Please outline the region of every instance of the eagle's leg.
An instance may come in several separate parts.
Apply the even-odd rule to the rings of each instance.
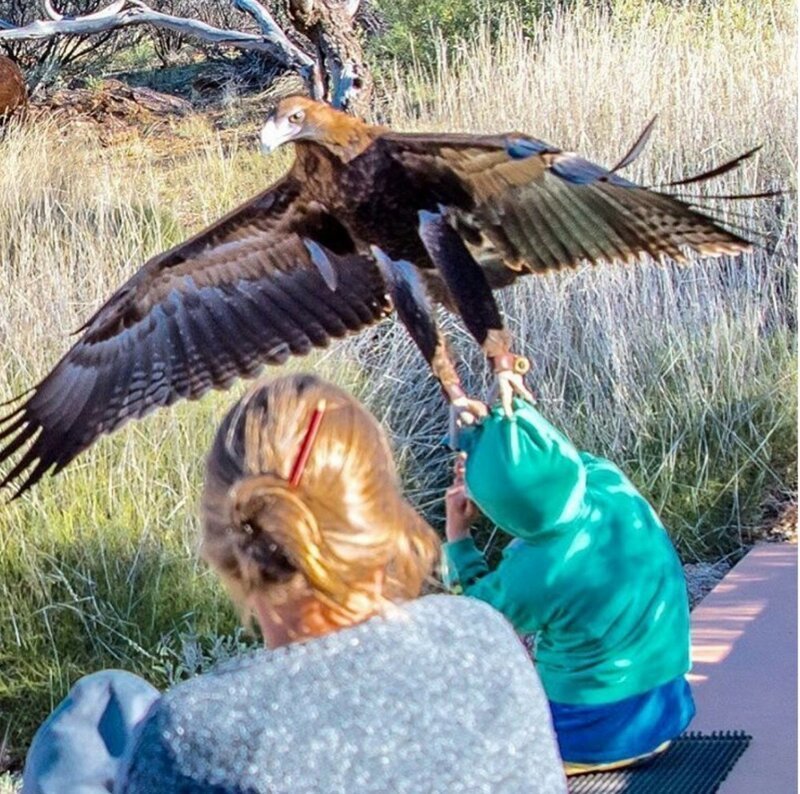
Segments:
[[[451,424],[457,420],[462,424],[473,424],[476,419],[485,416],[487,412],[485,404],[467,397],[447,349],[445,341],[438,327],[424,286],[415,267],[407,261],[394,261],[376,246],[372,246],[372,253],[384,277],[397,313],[439,382],[445,396],[451,407]]]
[[[443,215],[421,211],[419,233],[427,252],[440,273],[468,330],[478,342],[492,365],[496,378],[496,391],[506,414],[511,413],[513,396],[518,395],[529,401],[535,400],[522,379],[529,369],[528,360],[511,352],[510,334],[505,328],[490,286],[482,269],[467,248],[460,236]]]

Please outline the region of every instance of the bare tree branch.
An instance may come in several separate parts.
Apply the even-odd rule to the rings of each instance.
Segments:
[[[294,46],[285,35],[271,13],[257,0],[232,0],[234,7],[252,16],[266,35],[279,37],[286,41],[287,48]]]
[[[200,21],[157,12],[139,0],[118,0],[107,8],[85,16],[36,21],[24,27],[12,27],[0,31],[0,40],[27,40],[48,39],[61,35],[83,35],[99,33],[130,26],[148,24],[221,45],[266,52],[287,66],[306,71],[313,69],[314,61],[291,43],[276,25],[279,36],[273,31],[261,35],[217,28]]]
[[[362,45],[353,25],[353,18],[348,14],[353,2],[343,3],[339,0],[289,0],[288,12],[294,27],[315,45],[322,79],[324,83],[323,92],[335,106],[365,116],[369,109],[369,100],[372,89],[372,80],[365,62]]]
[[[268,10],[257,0],[232,0],[234,7],[250,15],[255,19],[265,36],[276,43],[288,53],[294,54],[297,63],[303,64],[306,70],[312,70],[314,66],[313,59],[291,42]]]
[[[264,34],[269,37],[275,36],[282,40],[287,50],[297,52],[299,56],[307,61],[301,68],[301,73],[306,82],[313,98],[318,99],[323,99],[325,95],[325,83],[319,63],[305,53],[289,40],[272,15],[258,0],[232,0],[234,7],[250,15],[254,18]]]

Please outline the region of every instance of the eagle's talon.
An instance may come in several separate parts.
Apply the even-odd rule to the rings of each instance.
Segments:
[[[458,449],[457,441],[459,430],[464,427],[469,427],[476,424],[488,415],[488,407],[482,402],[463,395],[451,400],[449,412],[449,430],[450,446],[454,449]]]
[[[451,412],[455,414],[459,422],[463,425],[470,425],[482,419],[488,415],[488,408],[484,403],[478,400],[472,399],[465,395],[455,398],[451,403]]]
[[[506,416],[511,416],[513,412],[513,398],[517,396],[531,403],[535,403],[535,398],[533,394],[526,386],[523,379],[523,375],[516,371],[510,370],[504,370],[496,373],[496,389],[504,412]]]
[[[458,431],[463,427],[471,427],[479,422],[489,414],[489,409],[479,400],[474,400],[464,394],[450,400],[450,415],[449,420],[450,446],[454,449],[458,449]]]

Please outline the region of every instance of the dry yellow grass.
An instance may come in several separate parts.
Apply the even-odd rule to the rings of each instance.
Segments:
[[[512,17],[502,24],[499,39],[491,38],[487,27],[477,31],[474,40],[454,50],[441,43],[437,65],[396,74],[382,108],[395,125],[496,131],[518,128],[606,163],[615,162],[654,112],[660,114],[649,152],[631,173],[651,176],[712,162],[762,143],[766,146],[757,170],[760,177],[792,179],[796,169],[797,83],[795,7],[785,0],[668,3],[634,1],[614,3],[611,14],[581,3],[538,24],[531,38]],[[755,169],[745,182],[754,182]]]

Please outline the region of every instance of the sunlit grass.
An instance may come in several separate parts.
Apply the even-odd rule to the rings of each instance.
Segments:
[[[796,488],[796,206],[793,193],[779,200],[735,204],[728,219],[765,233],[764,247],[738,261],[708,260],[684,269],[675,266],[589,269],[521,282],[502,297],[510,325],[534,365],[531,380],[544,412],[587,449],[616,459],[661,510],[684,557],[691,559],[736,555],[757,531],[764,496]],[[616,161],[654,111],[660,113],[656,135],[628,176],[651,184],[667,181],[763,143],[764,150],[738,173],[720,180],[726,192],[795,185],[796,80],[793,6],[789,2],[723,2],[707,5],[622,4],[614,16],[580,8],[540,23],[531,39],[512,20],[496,42],[479,29],[472,47],[441,51],[438,65],[405,72],[385,86],[380,109],[396,127],[492,131],[516,127],[609,164]],[[204,456],[219,419],[243,387],[176,406],[99,442],[66,470],[0,511],[0,732],[19,753],[42,718],[80,674],[109,665],[133,670],[164,686],[183,635],[197,635],[203,645],[233,631],[238,621],[216,582],[196,561],[197,506]],[[0,402],[37,382],[69,344],[68,334],[148,257],[177,242],[269,184],[288,163],[289,154],[266,160],[255,153],[254,128],[223,138],[195,119],[167,143],[155,135],[105,149],[85,130],[46,125],[11,129],[0,142]],[[435,521],[447,475],[446,410],[418,355],[396,322],[292,365],[312,368],[354,390],[391,429],[409,495]],[[486,384],[486,370],[463,331],[449,319],[446,326],[464,363],[465,381],[478,391]]]

